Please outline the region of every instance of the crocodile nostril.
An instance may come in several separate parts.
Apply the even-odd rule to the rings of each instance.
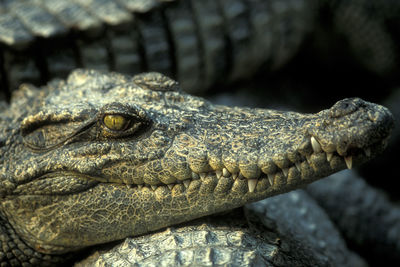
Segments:
[[[365,105],[364,101],[358,98],[348,98],[337,102],[330,110],[330,115],[332,118],[336,118],[350,114],[354,112],[360,108],[361,107]]]
[[[375,111],[370,111],[366,114],[368,114],[368,119],[369,117],[370,121],[375,122],[379,120],[381,114],[379,112]]]

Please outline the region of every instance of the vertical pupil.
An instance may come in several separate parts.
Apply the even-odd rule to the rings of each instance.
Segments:
[[[126,124],[126,118],[120,115],[106,115],[104,118],[104,122],[105,126],[113,130],[123,130]]]

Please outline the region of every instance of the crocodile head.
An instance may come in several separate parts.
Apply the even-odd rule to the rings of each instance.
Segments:
[[[167,226],[236,207],[297,188],[324,176],[370,159],[382,151],[393,124],[393,117],[386,108],[356,98],[342,100],[329,109],[313,114],[304,114],[261,109],[237,108],[214,105],[201,98],[192,96],[179,91],[177,83],[155,72],[132,77],[79,70],[72,73],[66,81],[56,81],[39,90],[29,86],[22,86],[9,109],[1,114],[0,211],[22,239],[38,251],[49,253],[62,253],[101,243],[141,234]]]

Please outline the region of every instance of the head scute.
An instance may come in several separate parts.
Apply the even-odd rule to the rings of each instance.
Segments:
[[[151,73],[146,73],[137,75],[132,78],[132,81],[137,85],[144,89],[146,89],[156,91],[180,91],[179,83],[166,76],[162,74],[155,72],[149,72]]]
[[[96,90],[100,92],[107,92],[111,89],[116,87],[118,85],[123,85],[127,83],[129,79],[128,77],[122,74],[116,73],[108,73],[100,71],[94,70],[76,69],[68,76],[67,81],[67,86],[63,89],[68,92],[72,89],[81,88],[80,91],[88,90]]]

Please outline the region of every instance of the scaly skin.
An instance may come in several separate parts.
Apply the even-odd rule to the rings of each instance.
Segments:
[[[250,77],[264,63],[276,68],[288,61],[295,53],[311,28],[317,5],[315,0],[276,0],[266,2],[262,0],[166,0],[94,0],[90,1],[46,0],[38,1],[23,0],[0,2],[0,86],[12,90],[16,89],[22,82],[41,84],[54,78],[64,78],[76,67],[121,72],[129,75],[150,71],[156,71],[176,78],[187,91],[194,92],[203,91],[218,83]]]
[[[325,58],[327,54],[338,56],[346,54],[344,47],[335,52],[335,44],[343,38],[343,46],[350,48],[349,57],[355,57],[354,63],[360,64],[372,72],[385,76],[391,74],[398,78],[400,52],[398,48],[400,1],[392,0],[204,0],[74,0],[23,0],[15,1],[5,0],[0,2],[0,88],[7,96],[23,82],[41,85],[54,78],[64,78],[76,67],[123,72],[130,75],[148,71],[155,71],[175,77],[189,92],[198,93],[219,84],[250,78],[262,65],[270,71],[277,70],[293,59],[299,50],[310,46],[310,35],[317,39],[313,54],[310,59]]]
[[[233,208],[300,187],[317,179],[372,158],[383,149],[393,124],[393,117],[386,108],[356,98],[339,101],[331,108],[315,114],[303,114],[260,109],[236,108],[214,105],[201,98],[180,92],[176,82],[158,73],[151,73],[128,77],[117,74],[105,74],[93,71],[76,70],[66,81],[55,81],[40,90],[28,85],[22,86],[8,109],[1,113],[0,142],[1,146],[0,171],[0,207],[2,224],[14,230],[13,238],[42,254],[61,254],[79,250],[85,247],[143,234],[164,227]],[[8,232],[2,227],[2,236]]]

